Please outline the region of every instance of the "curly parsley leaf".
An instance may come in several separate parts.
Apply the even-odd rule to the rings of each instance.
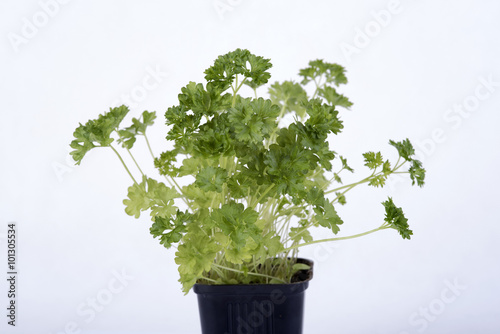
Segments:
[[[348,109],[353,105],[353,103],[349,101],[349,99],[343,95],[336,92],[335,88],[328,86],[326,86],[318,90],[318,94],[331,104],[333,106],[340,106],[345,108]]]
[[[231,95],[228,93],[223,95],[221,90],[215,86],[207,83],[207,89],[205,89],[201,83],[190,82],[187,86],[182,88],[178,97],[180,104],[184,106],[188,109],[199,115],[210,116],[214,115],[218,111],[228,107],[231,105]]]
[[[389,141],[389,144],[395,147],[401,157],[408,161],[412,160],[411,156],[415,154],[415,152],[413,146],[409,140],[410,139],[405,139],[405,140],[398,142],[396,142],[392,140]]]
[[[228,119],[234,129],[234,132],[237,139],[244,142],[250,142],[256,144],[262,142],[264,138],[269,138],[269,134],[273,131],[276,126],[275,121],[280,112],[279,107],[272,104],[271,100],[264,100],[262,97],[257,99],[242,99],[241,102],[228,110]]]
[[[338,111],[333,107],[329,105],[321,103],[320,99],[313,99],[308,102],[306,109],[309,117],[305,123],[307,125],[311,125],[318,134],[326,134],[331,133],[336,134],[340,133],[343,128],[342,121],[338,117]]]
[[[204,273],[210,271],[216,255],[222,248],[218,243],[196,224],[189,224],[188,231],[183,237],[176,253],[175,262],[179,265],[178,269],[180,276],[179,280],[182,284],[184,293],[185,291],[186,295],[198,279],[202,278]]]
[[[425,181],[426,170],[423,168],[422,163],[418,160],[413,158],[413,155],[415,155],[415,151],[409,139],[406,139],[400,142],[396,142],[392,140],[389,141],[389,144],[393,146],[397,149],[400,156],[408,162],[410,163],[410,167],[408,171],[413,185],[417,182],[417,185],[421,187],[424,185]]]
[[[250,208],[245,209],[243,204],[234,202],[230,202],[229,204],[224,204],[218,209],[214,209],[211,214],[211,218],[214,224],[226,235],[230,238],[235,249],[239,249],[245,247],[247,239],[251,237],[254,241],[259,242],[261,238],[261,232],[255,224],[259,214],[254,210]]]
[[[410,177],[412,181],[412,186],[416,183],[418,184],[417,185],[421,187],[423,186],[425,182],[424,183],[426,172],[426,170],[422,167],[422,163],[418,160],[413,159],[411,163],[412,163],[410,168],[409,169]]]
[[[122,147],[129,149],[131,149],[136,141],[136,135],[145,135],[147,127],[153,125],[156,118],[156,113],[152,112],[144,111],[142,115],[142,121],[136,118],[132,118],[132,125],[124,129],[118,130],[119,137],[118,142],[122,143]]]
[[[379,167],[383,164],[383,159],[381,153],[381,152],[368,152],[363,154],[363,155],[365,162],[365,166],[373,170]]]
[[[324,192],[316,187],[313,187],[308,193],[306,198],[307,202],[314,206],[314,212],[317,214],[313,217],[317,223],[322,226],[330,229],[336,234],[340,231],[338,225],[344,224],[342,220],[339,216],[333,205],[329,200],[325,198]]]
[[[177,211],[174,220],[170,217],[165,218],[160,216],[154,217],[154,222],[150,228],[150,232],[155,238],[159,236],[160,243],[166,247],[166,248],[170,248],[173,243],[178,243],[181,239],[184,233],[187,231],[186,226],[188,223],[192,222],[193,215],[187,211],[185,212]]]
[[[304,89],[299,83],[295,83],[291,81],[285,81],[281,83],[276,82],[269,87],[269,92],[272,102],[277,105],[284,110],[283,115],[287,113],[295,112],[300,118],[304,118],[306,114],[305,106],[308,100],[306,91]]]
[[[238,74],[244,75],[247,80],[244,82],[251,87],[256,88],[268,82],[270,75],[268,71],[272,66],[269,59],[254,55],[245,49],[237,49],[234,51],[220,56],[215,60],[214,65],[209,68],[205,71],[205,79],[216,87],[222,91],[224,91],[230,87]]]
[[[114,140],[111,136],[112,132],[117,130],[121,122],[129,111],[128,107],[123,105],[115,108],[110,108],[110,111],[100,115],[97,119],[88,121],[85,125],[80,124],[80,126],[75,130],[74,135],[75,139],[71,142],[70,147],[74,149],[70,153],[78,166],[87,152],[96,147],[108,147]]]
[[[318,59],[319,60],[310,61],[308,67],[300,70],[298,74],[304,78],[301,83],[305,85],[311,81],[315,81],[319,82],[320,77],[324,76],[327,83],[333,83],[338,86],[338,85],[347,83],[347,79],[345,75],[345,69],[341,65],[329,63]]]
[[[409,229],[408,220],[405,216],[402,209],[395,206],[393,199],[389,197],[386,201],[382,203],[385,208],[385,221],[388,225],[390,227],[397,230],[404,239],[410,239],[413,232]]]
[[[228,177],[227,170],[219,167],[213,167],[209,166],[209,167],[204,168],[197,174],[196,178],[195,185],[204,191],[209,191],[222,192],[222,186],[226,181]]]

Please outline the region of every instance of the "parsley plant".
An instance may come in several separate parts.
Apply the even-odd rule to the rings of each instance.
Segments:
[[[119,158],[133,182],[124,201],[126,213],[137,218],[145,211],[149,211],[152,222],[150,232],[165,248],[177,247],[175,261],[179,265],[180,281],[186,294],[196,282],[215,284],[289,283],[298,270],[307,269],[307,265],[296,263],[298,248],[316,243],[353,238],[386,229],[395,229],[404,238],[409,239],[412,234],[402,209],[396,206],[391,198],[382,203],[385,209],[385,220],[378,228],[352,236],[313,240],[309,230],[314,227],[326,228],[336,235],[343,223],[335,207],[346,203],[346,193],[361,184],[382,188],[388,177],[395,173],[408,173],[413,184],[424,185],[425,172],[420,161],[414,158],[414,150],[408,138],[400,142],[388,141],[399,152],[399,159],[394,163],[384,159],[379,151],[363,153],[365,165],[372,173],[355,183],[342,185],[341,173],[353,172],[346,159],[329,148],[328,136],[340,134],[344,126],[339,116],[339,108],[348,108],[353,104],[336,90],[347,81],[343,66],[318,60],[309,62],[309,66],[299,71],[300,82],[286,81],[269,85],[269,98],[257,97],[257,88],[267,84],[270,78],[270,60],[252,54],[247,50],[238,49],[217,58],[212,66],[205,71],[206,84],[191,82],[184,87],[178,96],[179,104],[168,108],[165,117],[169,130],[166,136],[172,148],[158,156],[153,155],[146,132],[156,118],[155,112],[145,111],[128,126],[120,124],[130,110],[125,106],[117,107],[76,128],[71,146],[73,159],[79,164],[87,152],[97,147],[109,147]],[[162,179],[158,181],[144,174],[131,151],[138,138],[143,138]],[[130,155],[141,178],[135,178],[118,151],[123,149]],[[282,118],[291,113],[294,121],[286,127],[280,126]],[[253,97],[242,96],[240,91],[246,85],[254,91]],[[310,97],[306,89],[310,84],[315,91]],[[192,182],[184,186],[179,178]]]

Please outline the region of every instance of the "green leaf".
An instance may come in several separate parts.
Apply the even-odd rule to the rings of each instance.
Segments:
[[[174,205],[174,199],[180,196],[175,189],[168,187],[164,184],[155,180],[148,178],[147,181],[148,189],[147,196],[150,198],[151,214],[152,217],[158,216],[165,217],[169,217],[177,212],[177,209]]]
[[[136,136],[137,132],[136,132],[135,128],[131,127],[117,131],[120,137],[118,140],[119,143],[122,143],[122,147],[126,148],[127,149],[131,149],[136,141]]]
[[[174,205],[174,198],[179,197],[179,194],[173,189],[168,187],[163,184],[144,176],[140,184],[135,183],[128,188],[128,199],[123,200],[123,204],[126,205],[125,212],[129,215],[139,218],[141,212],[152,208],[151,215],[154,219],[155,216],[168,217],[174,214],[178,210]]]
[[[272,100],[264,100],[262,97],[257,99],[243,99],[232,108],[228,109],[228,119],[234,129],[236,139],[245,142],[251,142],[255,144],[262,144],[263,138],[269,138],[269,136],[276,126],[276,119],[280,111],[278,106],[272,104]]]
[[[211,120],[207,121],[205,124],[200,125],[197,132],[190,135],[187,140],[188,140],[192,147],[188,152],[195,156],[200,156],[208,160],[211,160],[222,155],[234,155],[234,141],[231,137],[231,125],[228,119],[227,113],[218,115],[214,115]]]
[[[339,156],[340,159],[342,163],[342,169],[345,169],[352,173],[353,172],[355,171],[348,165],[347,161],[348,160],[341,156]]]
[[[164,245],[166,248],[170,248],[172,244],[180,241],[183,235],[186,231],[186,225],[192,221],[192,214],[185,212],[177,211],[175,219],[169,217],[165,218],[158,216],[154,217],[154,222],[150,229],[150,233],[155,237],[159,237],[160,240],[160,244]]]
[[[410,239],[413,232],[409,228],[408,221],[403,212],[402,208],[396,207],[392,199],[389,196],[388,200],[382,203],[385,208],[385,219],[384,219],[389,226],[390,227],[397,230],[404,239]]]
[[[342,220],[338,215],[332,203],[326,200],[325,201],[322,206],[315,206],[314,210],[316,214],[314,218],[318,224],[324,227],[328,228],[332,230],[335,235],[340,231],[338,225],[344,224]]]
[[[272,102],[277,105],[285,111],[282,116],[286,114],[286,113],[295,112],[299,117],[303,118],[306,114],[305,107],[304,107],[308,100],[306,91],[302,87],[300,84],[289,81],[285,81],[282,83],[275,82],[269,89],[269,92]]]
[[[181,89],[182,93],[178,97],[180,104],[193,111],[195,115],[211,116],[220,110],[227,108],[231,105],[231,94],[222,94],[223,91],[211,84],[207,84],[207,89],[200,83],[191,82],[186,86]]]
[[[338,117],[338,111],[334,109],[336,108],[326,104],[322,104],[319,99],[313,99],[315,100],[310,100],[306,107],[306,110],[310,118],[304,123],[307,125],[311,125],[317,133],[327,134],[330,133],[337,134],[341,132],[343,128],[342,121]]]
[[[290,228],[289,236],[293,242],[299,244],[301,239],[305,242],[309,242],[313,241],[313,237],[311,235],[309,231],[305,226],[300,226],[302,227],[294,227]]]
[[[247,261],[251,261],[253,252],[249,249],[245,247],[228,247],[225,252],[225,259],[229,262],[235,264],[242,264]]]
[[[272,183],[276,184],[276,189],[278,193],[297,194],[304,190],[304,182],[310,170],[316,169],[318,159],[312,151],[306,149],[297,142],[297,135],[293,128],[282,128],[278,133],[277,142],[269,147],[269,151],[265,153],[264,163],[268,166],[266,172],[270,177]]]
[[[134,117],[132,120],[132,125],[124,129],[119,130],[118,133],[120,137],[118,141],[124,148],[131,149],[136,141],[136,135],[145,135],[147,127],[153,125],[156,118],[156,113],[152,112],[144,111],[142,115],[143,122]]]
[[[349,101],[349,99],[343,95],[342,94],[338,94],[336,90],[332,87],[328,86],[326,86],[323,88],[318,90],[318,94],[331,104],[333,106],[340,106],[349,109],[352,105],[353,103]]]
[[[368,152],[363,154],[363,155],[365,162],[365,166],[366,166],[371,169],[375,169],[383,164],[383,160],[382,156],[380,152]]]
[[[261,236],[260,231],[255,224],[259,214],[254,210],[250,208],[245,209],[243,204],[234,202],[229,202],[231,203],[222,205],[220,209],[215,209],[212,211],[211,218],[213,222],[225,235],[229,236],[235,249],[239,249],[245,247],[247,238],[252,237],[256,242],[260,242]]]
[[[380,174],[382,175],[377,175],[372,177],[369,182],[370,187],[371,186],[378,187],[383,187],[385,184],[387,177],[386,175]]]
[[[306,84],[312,81],[320,82],[320,77],[324,75],[326,83],[333,83],[338,86],[341,84],[347,83],[347,79],[345,75],[345,69],[341,65],[329,63],[323,61],[318,59],[309,62],[309,67],[303,69],[299,71],[299,75],[303,77],[302,84]]]
[[[346,200],[345,195],[339,192],[335,192],[336,197],[337,195],[336,200],[337,200],[339,204],[344,205],[346,204]]]
[[[190,200],[191,204],[194,209],[207,208],[211,207],[214,198],[217,194],[216,192],[206,191],[202,190],[194,184],[187,185],[182,188],[182,192],[186,199]]]
[[[405,140],[398,142],[396,142],[392,140],[389,141],[389,144],[395,147],[398,151],[399,155],[407,161],[408,161],[412,160],[411,156],[415,154],[415,152],[413,146],[409,140],[410,139],[405,139]]]
[[[284,249],[283,243],[281,242],[281,238],[273,232],[266,234],[264,238],[263,239],[262,245],[266,248],[267,252],[266,256],[263,260],[270,258],[273,258],[283,251]]]
[[[325,198],[323,191],[315,187],[310,189],[306,197],[306,201],[310,204],[314,206],[314,211],[316,214],[314,217],[316,223],[324,227],[331,229],[335,234],[338,233],[339,229],[338,225],[344,224],[342,220],[338,215],[333,205],[329,200]]]
[[[220,56],[215,60],[214,65],[209,68],[205,71],[205,79],[216,87],[222,91],[224,91],[230,87],[238,74],[242,75],[248,79],[244,82],[251,87],[256,88],[263,84],[267,83],[270,76],[268,69],[272,67],[270,60],[259,56],[255,56],[245,49],[236,49],[236,50]]]
[[[418,160],[413,159],[412,162],[411,166],[409,169],[410,177],[412,181],[412,186],[416,183],[418,184],[417,185],[421,187],[423,186],[425,182],[424,183],[426,172],[426,170],[422,167],[422,163]]]
[[[173,149],[175,150],[167,151],[162,153],[159,158],[155,158],[154,164],[157,169],[161,175],[168,175],[172,177],[178,176],[179,170],[175,165],[177,155],[179,153],[177,149]]]
[[[219,167],[213,167],[209,166],[204,168],[197,174],[195,184],[197,186],[204,191],[209,191],[222,192],[222,186],[226,181],[228,177],[227,170]]]
[[[123,204],[126,206],[125,211],[128,215],[133,216],[136,218],[140,218],[140,213],[150,208],[151,202],[150,198],[147,196],[146,185],[147,181],[143,177],[143,181],[139,184],[135,183],[128,188],[128,199],[123,200]]]
[[[295,263],[292,267],[292,272],[295,273],[298,271],[303,270],[309,270],[312,268],[308,265],[303,263]]]
[[[266,59],[262,57],[250,54],[248,61],[250,65],[250,70],[243,74],[249,79],[245,81],[245,84],[255,89],[259,87],[268,82],[271,76],[268,71],[272,66],[270,59]]]
[[[199,171],[201,168],[206,167],[207,163],[206,159],[202,159],[195,157],[191,157],[183,160],[182,165],[179,169],[178,175],[179,177],[189,175],[196,175]]]
[[[180,276],[179,280],[182,284],[184,293],[185,291],[186,295],[198,279],[202,278],[204,273],[210,271],[213,262],[218,251],[220,251],[221,247],[214,239],[210,237],[199,227],[195,224],[189,224],[188,231],[183,237],[176,253],[175,263],[179,265],[178,269]]]
[[[95,120],[90,120],[84,125],[80,124],[80,126],[75,130],[74,135],[75,139],[71,142],[70,147],[74,149],[70,153],[78,166],[87,152],[96,147],[108,147],[114,140],[111,136],[112,132],[117,130],[121,122],[129,111],[128,107],[123,105],[115,108],[110,108],[109,112],[102,114]]]
[[[395,142],[392,140],[389,141],[389,144],[395,147],[398,151],[399,155],[411,164],[411,165],[408,171],[413,184],[417,183],[418,186],[422,187],[424,184],[426,172],[422,165],[420,161],[415,159],[412,157],[415,153],[413,146],[409,140],[410,139],[406,139],[400,142]]]
[[[391,165],[389,161],[390,160],[386,160],[383,164],[382,172],[386,175],[390,174],[391,172],[392,174],[392,170]]]

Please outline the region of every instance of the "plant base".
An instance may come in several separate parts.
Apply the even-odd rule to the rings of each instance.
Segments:
[[[296,283],[284,284],[217,285],[195,284],[192,290],[197,293],[201,324],[203,334],[302,334],[305,291],[308,287],[309,281],[312,277],[312,260],[298,259],[298,263],[305,263],[311,266],[310,270],[299,272]]]

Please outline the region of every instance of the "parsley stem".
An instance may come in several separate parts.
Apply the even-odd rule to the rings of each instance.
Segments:
[[[363,236],[382,230],[386,229],[391,227],[384,224],[383,225],[375,229],[370,230],[366,232],[353,235],[344,237],[339,237],[324,239],[317,240],[300,244],[297,244],[290,247],[284,250],[283,253],[288,252],[294,249],[301,247],[324,242],[335,241],[351,239],[356,238]]]
[[[235,106],[237,94],[240,89],[243,85],[247,78],[247,77],[244,78],[240,84],[238,84],[238,77],[236,74],[235,83],[235,87],[232,87],[233,92],[232,107],[234,107]]]
[[[142,170],[134,157],[129,149],[127,149],[127,151],[134,162],[136,166],[142,175],[144,175],[143,171]]]
[[[151,155],[154,160],[156,159],[151,148],[147,135],[144,133],[145,140],[148,148]]]
[[[215,263],[212,263],[212,266],[214,266],[218,268],[230,271],[237,272],[237,273],[250,275],[262,277],[274,279],[278,280],[284,283],[286,283],[284,280],[268,275],[250,272],[250,271],[246,273],[245,272],[240,270],[227,267],[219,265]]]
[[[167,181],[172,188],[177,188],[177,191],[182,195],[181,198],[186,205],[191,209],[192,209],[191,205],[185,197],[181,187],[179,186],[173,177],[169,177],[171,178],[169,179],[165,176],[164,176],[166,181]],[[144,134],[145,140],[150,153],[154,161],[156,159],[150,145],[150,143],[146,134],[145,132]]]
[[[134,157],[131,152],[129,148],[124,145],[122,147],[126,148],[127,151],[138,169],[143,176],[144,176],[144,174],[142,170]],[[121,141],[122,142],[124,143],[123,137],[120,134],[120,133],[117,128],[116,130],[115,130],[119,137]]]
[[[216,284],[218,283],[217,281],[206,277],[203,277],[200,279],[205,280]]]
[[[116,154],[124,167],[129,175],[132,179],[135,184],[139,184],[137,182],[126,165],[118,151],[110,144],[109,146]]]
[[[360,181],[346,185],[333,189],[326,191],[325,194],[327,194],[338,191],[343,189],[348,188],[350,188],[346,190],[349,190],[354,187],[363,183],[365,183],[369,181],[372,176],[364,178]]]

